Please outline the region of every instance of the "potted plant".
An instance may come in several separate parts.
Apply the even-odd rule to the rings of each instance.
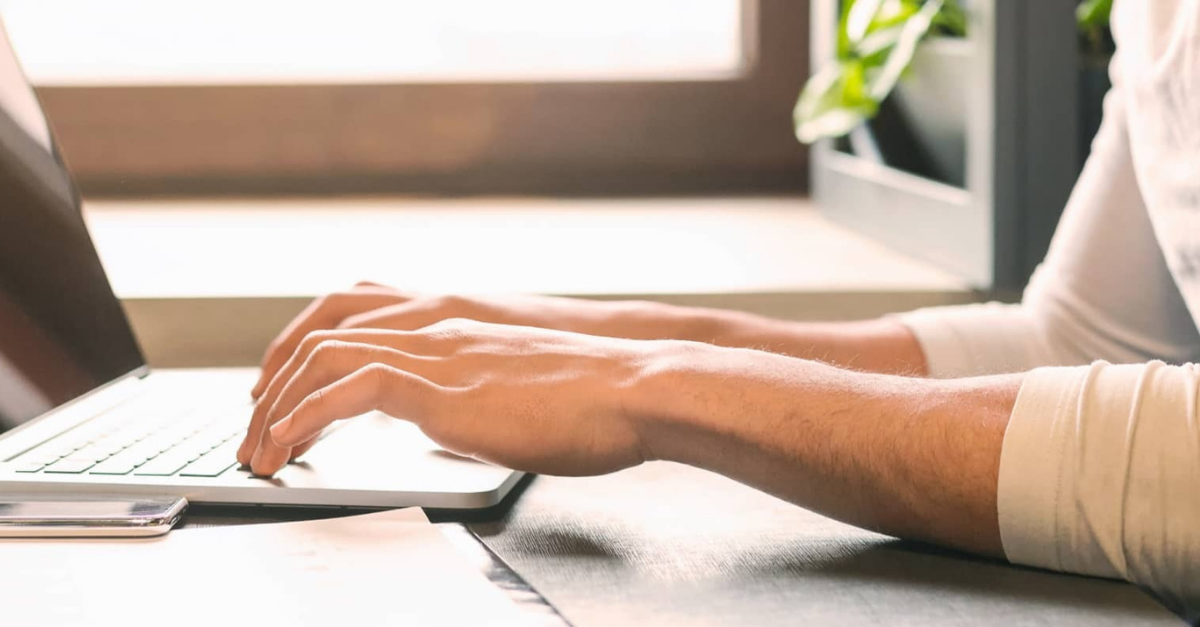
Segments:
[[[835,138],[838,149],[954,186],[964,187],[966,98],[961,86],[968,70],[971,51],[967,14],[970,0],[842,0],[838,25],[836,57],[814,74],[805,85],[794,110],[795,133],[800,142],[810,143],[823,138]],[[1108,22],[1113,0],[1083,0],[1076,13],[1082,50],[1081,83],[1081,158],[1099,125],[1102,97],[1109,87],[1106,69],[1113,48]]]
[[[964,123],[965,101],[958,78],[965,72],[969,50],[966,15],[958,0],[843,0],[837,29],[837,49],[834,61],[818,70],[804,87],[794,111],[796,136],[806,144],[822,138],[843,138],[842,148],[858,155],[959,186],[963,185]]]

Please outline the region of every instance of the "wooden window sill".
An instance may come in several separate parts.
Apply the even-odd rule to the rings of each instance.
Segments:
[[[251,364],[276,330],[314,296],[368,279],[417,291],[440,293],[545,293],[601,298],[649,298],[684,304],[737,308],[794,319],[860,318],[916,307],[978,300],[964,281],[830,222],[801,197],[667,198],[625,199],[332,197],[276,199],[150,199],[85,202],[86,217],[117,295],[124,300],[151,363],[161,366]]]

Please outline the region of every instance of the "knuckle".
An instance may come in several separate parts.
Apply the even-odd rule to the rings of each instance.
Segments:
[[[392,368],[383,363],[375,362],[364,367],[361,371],[360,375],[364,380],[368,388],[368,393],[371,399],[371,405],[376,408],[380,407],[388,390],[390,380],[392,373]]]
[[[479,323],[475,321],[464,317],[451,317],[445,318],[430,326],[429,329],[446,330],[465,330]]]
[[[393,369],[386,364],[378,362],[373,362],[362,369],[363,375],[373,388],[381,388],[386,386],[387,380]]]
[[[453,312],[462,312],[468,310],[472,303],[471,299],[467,297],[458,295],[439,295],[432,298],[434,308],[440,311]]]
[[[421,333],[436,342],[459,342],[465,340],[471,333],[471,327],[478,323],[464,318],[446,318],[420,329]]]
[[[353,329],[359,327],[361,322],[365,318],[360,314],[356,314],[347,317],[337,323],[336,328],[338,330],[342,330]]]
[[[300,344],[299,349],[303,352],[313,352],[323,343],[332,340],[333,336],[331,332],[327,330],[317,330],[309,333],[304,337]]]
[[[319,297],[314,301],[313,310],[326,315],[330,310],[340,306],[346,300],[354,297],[353,291],[334,291]]]
[[[341,340],[329,338],[325,338],[316,343],[309,357],[309,361],[328,361],[336,358],[348,350],[351,344]]]
[[[316,389],[307,396],[301,404],[311,408],[320,406],[326,398],[326,393],[324,389]]]

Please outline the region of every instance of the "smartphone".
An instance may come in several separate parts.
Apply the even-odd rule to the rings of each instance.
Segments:
[[[17,496],[0,494],[0,537],[147,537],[165,534],[177,523],[188,505],[185,498],[172,496],[160,497],[105,495],[98,496],[30,495]]]

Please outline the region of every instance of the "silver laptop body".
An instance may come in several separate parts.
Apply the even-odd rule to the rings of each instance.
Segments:
[[[300,460],[269,479],[254,477],[233,459],[252,411],[247,393],[257,372],[252,369],[150,371],[105,275],[83,220],[78,193],[59,155],[38,100],[24,76],[0,24],[0,493],[32,492],[70,494],[111,493],[185,495],[191,502],[321,506],[479,508],[497,504],[520,479],[521,473],[461,458],[440,449],[411,424],[375,412],[341,423]]]

